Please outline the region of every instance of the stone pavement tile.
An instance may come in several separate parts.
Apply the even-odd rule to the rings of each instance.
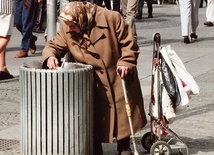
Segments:
[[[10,80],[2,81],[0,83],[0,108],[0,131],[7,128],[20,123],[20,111],[19,107],[20,103],[19,90],[19,81],[17,77],[15,78]]]
[[[14,125],[6,129],[2,130],[1,129],[0,135],[0,139],[2,139],[15,140],[20,141],[20,124],[16,124],[18,125]],[[9,133],[11,134],[8,134]]]
[[[0,139],[0,154],[3,155],[20,155],[20,150],[19,152],[20,145],[18,140],[8,139]]]

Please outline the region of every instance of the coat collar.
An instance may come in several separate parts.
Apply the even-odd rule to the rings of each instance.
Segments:
[[[97,40],[99,40],[104,34],[104,33],[102,29],[105,28],[109,27],[108,26],[105,15],[103,11],[100,10],[104,8],[97,7],[97,11],[95,15],[95,26],[92,28],[90,36],[90,39],[93,45]]]

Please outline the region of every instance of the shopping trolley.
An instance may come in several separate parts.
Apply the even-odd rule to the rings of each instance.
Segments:
[[[143,135],[141,139],[141,143],[144,149],[145,149],[150,152],[151,155],[171,155],[173,150],[178,148],[179,154],[184,154],[189,155],[189,151],[187,146],[179,137],[179,136],[168,127],[168,123],[166,119],[164,117],[162,113],[162,102],[165,102],[160,98],[162,97],[161,92],[162,91],[161,87],[160,78],[159,74],[161,74],[160,64],[162,57],[161,59],[160,49],[161,37],[159,33],[155,33],[153,36],[154,41],[153,46],[153,54],[152,71],[151,92],[151,99],[149,107],[149,113],[151,124],[150,122],[151,131]],[[155,109],[157,114],[157,116],[153,116],[154,110],[153,105],[154,95],[153,97],[154,91],[154,84],[157,86],[156,97],[157,108]],[[182,152],[184,148],[187,151]]]

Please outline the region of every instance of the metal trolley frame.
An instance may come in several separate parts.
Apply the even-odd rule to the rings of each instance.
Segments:
[[[162,120],[162,114],[160,104],[161,106],[160,96],[161,98],[161,92],[157,86],[158,90],[158,95],[157,100],[158,106],[157,110],[158,114],[158,118],[155,118],[151,113],[151,100],[150,103],[149,112],[151,124],[150,123],[151,129],[151,131],[143,135],[141,141],[143,148],[150,152],[151,155],[171,155],[173,149],[177,149],[179,150],[179,154],[182,154],[189,155],[189,151],[187,145],[180,139],[178,135],[169,128]],[[155,57],[159,60],[161,59],[159,56],[160,51],[160,47],[161,37],[159,33],[155,33],[153,36],[154,41],[153,46],[153,61]],[[168,140],[165,136],[163,137],[160,133],[160,128],[162,128],[167,131],[168,131],[169,135]],[[152,69],[154,69],[154,67],[158,67],[157,70],[158,68],[157,74],[161,73],[160,72],[160,67],[159,63],[155,65],[152,62]],[[153,134],[152,128],[154,127],[152,123],[156,123],[157,127],[157,134]],[[151,92],[152,94],[152,86],[154,82],[154,74],[152,74],[152,79]],[[183,153],[180,149],[184,149],[187,150]],[[160,82],[158,78],[158,83]],[[159,75],[156,76],[159,78]],[[176,143],[173,141],[176,140]]]

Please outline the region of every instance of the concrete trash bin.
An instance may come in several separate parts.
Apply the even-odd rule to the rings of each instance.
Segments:
[[[93,104],[92,106],[93,98],[93,66],[76,63],[72,63],[65,63],[64,68],[56,70],[47,70],[36,67],[34,68],[24,65],[20,66],[20,72],[21,114],[21,138],[20,143],[21,155],[47,155],[51,154],[56,155],[92,155],[93,149]]]

